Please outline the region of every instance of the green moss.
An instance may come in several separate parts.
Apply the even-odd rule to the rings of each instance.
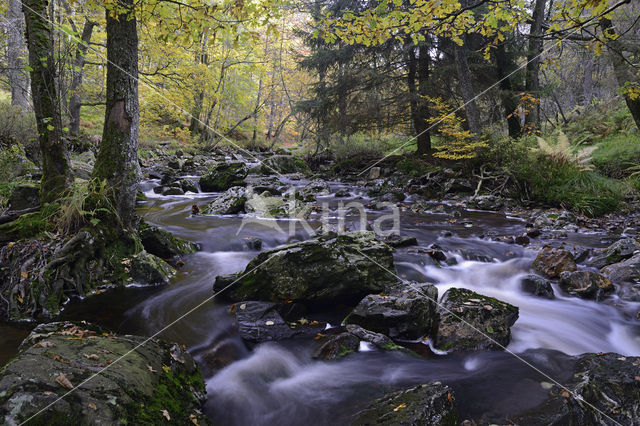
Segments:
[[[405,349],[405,348],[401,346],[394,343],[390,343],[386,344],[381,347],[382,349],[390,351],[401,350]]]

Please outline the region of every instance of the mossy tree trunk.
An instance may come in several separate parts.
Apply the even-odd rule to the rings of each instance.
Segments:
[[[429,65],[428,46],[423,42],[416,48],[411,40],[407,41],[408,47],[407,69],[408,67],[407,79],[410,101],[411,117],[416,135],[417,147],[417,155],[429,155],[432,150],[428,121],[430,117],[428,103],[426,97],[428,94],[429,72]]]
[[[93,30],[97,23],[87,19],[84,25],[80,41],[78,41],[76,48],[76,55],[74,60],[70,90],[71,94],[69,102],[69,134],[76,137],[79,135],[80,121],[80,117],[82,102],[80,93],[80,89],[83,81],[85,60],[86,54]]]
[[[119,0],[115,5],[119,13],[115,18],[107,8],[106,13],[107,49],[107,78],[105,118],[102,139],[94,170],[94,177],[107,181],[114,204],[124,228],[129,228],[133,223],[136,194],[140,177],[137,151],[138,145],[139,110],[138,93],[138,39],[133,0]]]
[[[541,61],[541,53],[543,50],[543,31],[544,17],[547,0],[536,0],[532,16],[532,21],[529,36],[527,59],[525,88],[527,93],[538,99],[540,96],[540,80],[539,76]],[[526,122],[532,130],[540,128],[540,109],[539,105],[533,105],[526,117]]]
[[[58,198],[69,184],[71,180],[66,144],[62,134],[62,124],[56,89],[56,70],[54,58],[53,38],[48,16],[49,11],[47,0],[23,0],[23,10],[25,17],[27,42],[29,53],[32,95],[42,158],[41,202],[49,202]]]
[[[20,107],[25,111],[29,109],[30,105],[29,100],[29,91],[28,87],[29,83],[28,75],[24,68],[24,57],[26,54],[26,46],[24,36],[24,18],[21,9],[21,0],[9,0],[7,12],[6,25],[7,40],[6,45],[7,71],[11,93],[11,104]]]

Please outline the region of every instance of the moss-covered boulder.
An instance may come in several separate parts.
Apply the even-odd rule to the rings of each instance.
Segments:
[[[155,226],[150,225],[142,221],[138,228],[139,234],[142,244],[147,252],[163,259],[169,259],[197,251],[198,247],[194,244],[176,237],[170,233]]]
[[[494,298],[482,295],[466,289],[452,288],[445,292],[441,301],[440,308],[441,317],[438,331],[437,344],[440,349],[451,351],[499,350],[508,345],[511,337],[510,327],[515,323],[519,314],[519,309],[512,305]]]
[[[228,163],[220,163],[211,168],[207,174],[201,177],[199,184],[202,191],[207,192],[225,191],[234,186],[245,186],[244,180],[248,173],[248,167],[242,162],[230,162]]]
[[[216,214],[225,215],[236,214],[244,211],[244,207],[247,200],[245,187],[236,186],[231,188],[230,188],[218,197],[212,202],[205,206],[203,210],[204,214]]]
[[[12,191],[8,203],[9,208],[12,210],[22,210],[34,207],[40,206],[40,187],[38,184],[29,182],[18,184]]]
[[[637,253],[640,253],[640,242],[633,238],[626,238],[617,241],[602,251],[596,254],[587,262],[588,266],[592,266],[598,268],[602,268],[606,266],[626,260],[632,257]]]
[[[603,298],[612,293],[615,289],[611,281],[599,273],[591,271],[583,270],[584,271],[563,272],[560,277],[560,287],[571,294],[587,299],[593,299],[598,300]]]
[[[311,304],[355,303],[367,294],[378,293],[396,283],[396,278],[389,271],[395,270],[391,248],[376,240],[374,232],[352,232],[341,235],[328,234],[302,242],[287,245],[260,253],[246,267],[246,274],[236,274],[217,276],[213,290],[219,291],[233,283],[221,296],[236,301],[245,300],[258,300],[278,302],[290,300]]]
[[[267,174],[291,174],[295,173],[310,174],[311,170],[305,161],[301,158],[290,155],[275,155],[266,159],[258,166],[250,170],[254,173]]]
[[[577,270],[577,266],[571,253],[565,250],[548,247],[544,247],[538,254],[533,263],[533,267],[535,271],[548,277],[553,278],[559,277],[562,272],[571,272]]]
[[[454,393],[449,387],[439,382],[434,382],[416,386],[399,392],[391,393],[375,401],[365,410],[357,414],[355,419],[351,424],[355,426],[374,425],[392,425],[415,426],[431,425],[438,426],[458,426],[458,417]]]
[[[130,258],[122,261],[129,263],[129,271],[131,280],[138,284],[150,285],[169,284],[170,278],[175,275],[176,271],[166,262],[160,258],[143,250]]]
[[[29,424],[186,424],[208,424],[199,410],[204,402],[205,388],[199,368],[190,355],[178,345],[154,339],[147,340],[143,337],[117,335],[99,327],[85,323],[58,322],[40,325],[25,339],[16,358],[4,367],[0,373],[0,419],[5,424],[21,424],[33,417]]]
[[[366,295],[344,321],[348,324],[357,324],[369,330],[387,335],[392,338],[415,339],[430,335],[434,337],[437,330],[438,316],[436,305],[438,294],[437,288],[430,284],[420,283],[398,284],[381,294]]]
[[[614,353],[598,354],[591,353],[579,356],[573,369],[573,373],[565,388],[549,383],[548,399],[536,407],[509,419],[508,423],[522,425],[608,425],[612,424],[633,425],[640,424],[640,358],[623,356]]]
[[[602,269],[601,272],[611,280],[615,282],[621,282],[632,283],[640,281],[640,253],[628,259],[608,266]]]
[[[302,188],[299,194],[300,198],[304,201],[310,202],[315,201],[317,196],[322,196],[330,194],[330,188],[327,182],[317,179],[310,182]]]

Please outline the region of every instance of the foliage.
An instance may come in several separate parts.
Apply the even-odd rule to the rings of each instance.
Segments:
[[[105,181],[100,182],[95,180],[87,181],[76,180],[60,200],[60,208],[55,220],[55,225],[58,231],[65,235],[67,235],[87,225],[96,226],[106,217],[110,220],[117,219],[117,210],[110,200],[113,198],[108,196],[109,187],[107,186]]]
[[[24,113],[20,107],[11,106],[9,102],[0,102],[0,148],[4,148],[19,143],[23,144],[30,143],[34,144],[37,137],[37,132],[36,128],[35,117],[33,113]]]
[[[452,107],[441,98],[429,98],[429,102],[434,113],[428,121],[428,125],[436,126],[440,136],[438,150],[433,156],[444,159],[453,160],[470,159],[476,156],[476,151],[480,148],[487,147],[486,143],[482,141],[474,140],[470,130],[463,130],[463,119],[456,115],[453,107]]]
[[[632,173],[630,167],[640,163],[640,134],[636,133],[629,133],[625,134],[616,134],[607,137],[597,144],[597,148],[594,152],[592,161],[597,170],[604,175],[615,178],[624,178]]]
[[[598,148],[594,146],[588,147],[575,151],[572,147],[567,136],[561,131],[555,143],[550,143],[541,137],[536,137],[538,145],[537,152],[546,157],[552,162],[559,166],[572,165],[580,170],[591,170],[594,168],[591,163],[591,154]]]

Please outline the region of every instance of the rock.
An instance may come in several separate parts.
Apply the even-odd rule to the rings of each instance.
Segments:
[[[204,214],[218,214],[225,215],[236,214],[244,211],[245,203],[247,199],[244,187],[238,186],[230,188],[212,202],[205,206],[203,210]]]
[[[266,192],[259,194],[248,191],[246,192],[247,200],[244,207],[246,212],[261,218],[279,218],[288,217],[301,219],[307,217],[311,212],[311,205],[307,203],[294,199],[283,200],[281,197],[276,197]]]
[[[640,253],[624,261],[605,267],[600,271],[612,281],[617,282],[640,282]]]
[[[391,393],[371,403],[369,407],[356,415],[355,420],[350,424],[355,425],[394,425],[417,426],[429,425],[440,426],[458,426],[458,417],[454,393],[449,387],[438,382],[433,382],[420,385],[398,392]]]
[[[0,372],[0,418],[4,424],[21,424],[42,410],[32,421],[39,424],[165,424],[169,417],[174,424],[192,424],[192,420],[207,425],[207,419],[199,412],[205,399],[205,386],[198,366],[193,360],[190,354],[176,345],[159,340],[136,336],[121,336],[87,323],[59,322],[39,325],[22,343],[19,354]],[[106,365],[126,356],[122,361],[103,371]],[[69,392],[70,386],[78,386],[71,395],[62,399]]]
[[[553,290],[551,283],[543,278],[536,275],[531,274],[523,278],[521,282],[521,287],[522,291],[536,296],[549,299],[553,299],[555,298]]]
[[[437,288],[430,284],[409,283],[411,285],[396,285],[384,294],[373,294],[364,297],[344,322],[348,324],[357,324],[369,330],[386,335],[395,339],[399,338],[412,340],[427,336],[435,336],[438,321],[436,309],[437,293]]]
[[[482,210],[497,211],[503,208],[505,204],[504,198],[498,196],[490,195],[481,195],[483,196],[478,196],[471,199],[467,202],[467,206],[471,208]]]
[[[22,210],[39,206],[40,204],[40,186],[34,183],[21,183],[14,188],[9,199],[8,204],[10,210]]]
[[[263,300],[276,302],[290,300],[306,303],[332,304],[339,303],[353,303],[368,294],[381,292],[384,288],[396,282],[396,278],[384,269],[394,271],[392,249],[377,241],[373,232],[352,232],[341,235],[328,234],[302,242],[287,245],[260,253],[246,267],[247,272],[252,271],[223,294],[232,300]],[[214,286],[214,290],[222,289],[238,278],[239,274],[217,276]]]
[[[93,166],[87,163],[81,161],[75,160],[70,160],[69,163],[72,175],[76,178],[86,180],[90,180],[93,169]]]
[[[245,164],[241,162],[231,162],[227,163],[219,163],[210,169],[209,173],[201,177],[199,184],[202,191],[207,192],[225,191],[234,186],[245,186],[244,178],[248,175],[248,170]]]
[[[161,191],[161,194],[166,196],[175,195],[184,195],[184,192],[182,188],[178,186],[171,186],[167,187],[163,187]]]
[[[311,358],[323,360],[330,360],[339,358],[358,351],[360,340],[353,334],[345,332],[335,335],[325,336],[320,340],[320,344],[312,353]]]
[[[253,250],[258,251],[262,249],[263,242],[261,239],[253,237],[246,237],[248,238],[244,238],[245,244],[249,250]]]
[[[530,238],[526,235],[523,235],[515,237],[514,242],[519,245],[526,246],[530,244]]]
[[[326,323],[312,322],[305,324],[297,323],[291,325],[284,320],[278,312],[276,304],[268,302],[248,301],[242,301],[231,306],[230,313],[235,317],[240,336],[245,340],[255,343],[303,337],[314,337],[326,327]]]
[[[396,348],[402,348],[394,343],[392,339],[385,335],[380,333],[376,333],[365,329],[355,324],[346,324],[346,330],[355,336],[360,340],[368,342],[372,344],[381,349],[392,350]]]
[[[597,272],[587,271],[576,271],[572,272],[563,272],[560,276],[560,286],[566,291],[581,298],[598,300],[613,292],[614,287],[610,280]]]
[[[324,180],[313,180],[304,187],[302,189],[300,194],[302,201],[315,201],[317,195],[330,195],[330,190],[329,186]]]
[[[614,353],[594,354],[583,354],[578,358],[566,387],[571,392],[552,384],[546,400],[536,407],[509,419],[508,424],[531,425],[600,425],[617,424],[631,425],[640,423],[640,358],[622,356]],[[571,395],[574,394],[584,402],[578,400]]]
[[[401,237],[397,235],[393,234],[385,239],[385,243],[392,247],[397,248],[412,246],[417,246],[418,242],[416,237]]]
[[[571,253],[565,250],[548,247],[544,247],[539,253],[533,263],[533,268],[538,272],[551,278],[559,277],[562,272],[569,272],[576,271],[577,266]]]
[[[271,174],[275,173],[280,174],[294,174],[292,173],[310,174],[311,170],[305,161],[300,158],[290,155],[274,155],[263,161],[262,164],[255,168],[256,173]]]
[[[508,345],[511,336],[510,328],[518,318],[519,309],[514,306],[500,300],[482,295],[466,289],[451,288],[444,294],[440,304],[441,319],[439,324],[437,342],[440,349],[451,351],[499,350]],[[492,340],[485,336],[489,336]]]
[[[381,175],[381,168],[379,167],[371,167],[369,170],[368,179],[372,180],[379,179]]]
[[[618,241],[606,248],[604,252],[594,256],[586,263],[590,266],[598,268],[602,268],[606,266],[626,260],[632,257],[636,252],[640,252],[640,243],[638,240],[631,238],[627,238]]]
[[[141,241],[146,251],[163,259],[168,259],[197,251],[198,247],[194,244],[181,239],[174,236],[170,233],[157,227],[149,225],[143,221],[139,226],[138,230]]]
[[[198,185],[196,181],[191,179],[184,179],[179,182],[181,187],[184,192],[190,192],[197,193],[199,192]]]
[[[340,189],[334,194],[336,198],[337,197],[347,197],[351,196],[351,193],[346,189]]]
[[[176,272],[173,268],[160,258],[143,250],[143,251],[131,257],[130,261],[129,272],[131,279],[138,284],[169,284],[170,279]]]

